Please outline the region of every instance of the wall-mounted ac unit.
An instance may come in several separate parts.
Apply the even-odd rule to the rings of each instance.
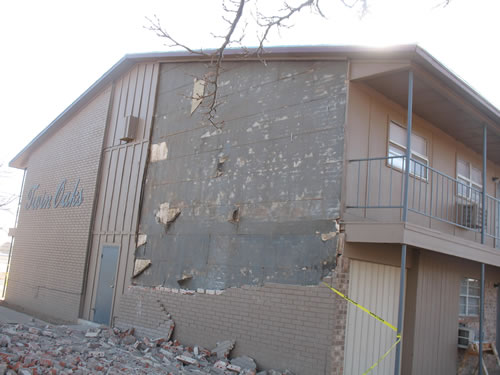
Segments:
[[[458,330],[458,347],[461,348],[468,348],[469,344],[473,342],[475,337],[474,330],[464,327],[460,327],[459,325]]]
[[[475,202],[464,202],[462,203],[457,203],[456,219],[456,223],[464,227],[476,229],[481,228],[482,222],[482,210],[480,206]],[[487,210],[484,214],[487,220]],[[487,225],[487,221],[485,220],[485,226]]]
[[[136,138],[137,134],[138,122],[138,118],[134,116],[126,116],[125,118],[125,122],[124,131],[121,138],[120,139],[121,141],[130,142],[134,140]]]

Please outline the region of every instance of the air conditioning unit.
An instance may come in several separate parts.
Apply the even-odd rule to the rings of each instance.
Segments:
[[[482,222],[482,210],[480,206],[475,202],[464,202],[462,203],[457,203],[456,219],[456,223],[461,226],[474,229],[481,228]],[[485,221],[485,227],[487,224],[487,210],[485,213],[486,220]]]
[[[134,140],[136,138],[137,134],[138,122],[138,118],[134,116],[126,116],[125,121],[124,131],[121,138],[120,139],[121,141],[130,142]]]
[[[467,349],[469,346],[469,344],[474,342],[475,335],[473,329],[471,329],[464,327],[460,327],[459,325],[458,330],[458,347],[461,348]]]

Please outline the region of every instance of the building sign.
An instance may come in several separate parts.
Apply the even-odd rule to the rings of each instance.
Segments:
[[[75,183],[74,187],[70,188],[67,185],[67,181],[65,178],[58,186],[53,195],[49,194],[46,192],[41,193],[39,189],[41,184],[34,184],[28,193],[28,201],[25,207],[27,210],[32,209],[32,210],[65,207],[75,207],[80,206],[83,202],[83,188],[79,188],[80,179]]]

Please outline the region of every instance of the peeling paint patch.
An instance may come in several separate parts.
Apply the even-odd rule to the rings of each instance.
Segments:
[[[161,142],[163,143],[156,144],[152,144],[151,148],[150,161],[153,162],[159,161],[167,159],[168,152],[168,148],[166,142]]]
[[[138,276],[144,272],[151,264],[152,263],[151,260],[147,259],[136,259],[135,262],[134,267],[133,278],[137,277]]]
[[[137,237],[137,242],[136,246],[137,248],[143,245],[147,242],[147,235],[145,234],[139,234]]]
[[[191,110],[191,114],[193,114],[195,110],[199,107],[203,100],[205,88],[205,81],[200,79],[195,78],[194,81],[192,97]]]
[[[161,204],[159,209],[156,213],[155,216],[158,223],[161,223],[168,226],[169,225],[177,219],[181,212],[180,208],[170,208],[170,206],[169,202],[166,202]]]

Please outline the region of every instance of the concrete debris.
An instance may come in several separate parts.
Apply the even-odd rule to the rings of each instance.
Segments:
[[[228,156],[223,154],[221,154],[218,159],[216,169],[216,173],[214,177],[215,178],[222,176],[224,173],[224,163],[228,160]]]
[[[158,144],[152,144],[151,149],[150,157],[150,161],[153,162],[164,160],[166,160],[168,155],[168,148],[166,142],[162,142]]]
[[[205,86],[206,84],[204,80],[195,78],[194,81],[192,100],[191,107],[191,114],[195,113],[194,112],[202,102],[204,97]]]
[[[145,234],[139,234],[137,238],[137,242],[136,247],[138,248],[143,245],[146,244],[147,240],[147,235]]]
[[[96,374],[100,375],[137,374],[193,375],[197,374],[226,375],[257,375],[257,366],[252,358],[245,356],[229,359],[230,353],[236,342],[231,340],[221,342],[211,351],[199,346],[185,346],[169,337],[147,338],[134,336],[134,329],[124,329],[103,327],[85,330],[80,326],[63,326],[43,325],[37,321],[26,324],[0,324],[0,375],[39,375],[43,374],[76,375]],[[269,370],[259,372],[258,375],[291,375],[290,371]]]
[[[325,233],[321,234],[321,239],[324,243],[325,242],[333,238],[337,235],[337,232],[327,232],[329,233]]]
[[[184,282],[193,278],[193,275],[191,274],[183,273],[179,279],[176,281],[180,284],[182,284]],[[190,293],[182,292],[180,293],[184,294],[188,294]]]
[[[137,277],[138,276],[144,272],[152,263],[151,260],[147,259],[135,259],[134,270],[133,274],[133,278]]]
[[[231,365],[237,366],[242,370],[254,370],[254,372],[257,368],[255,361],[251,358],[247,356],[242,356],[233,359],[230,361]]]
[[[233,340],[228,340],[221,342],[217,342],[217,343],[216,347],[212,350],[212,353],[215,353],[218,359],[224,359],[228,358],[231,351],[233,349],[235,345],[235,341]]]
[[[90,329],[86,332],[85,337],[89,338],[93,338],[98,337],[101,331],[101,329],[95,329],[97,330]]]
[[[168,227],[171,223],[175,221],[180,214],[181,212],[180,208],[170,208],[170,206],[169,202],[166,202],[161,204],[159,210],[156,212],[155,216],[158,223],[162,223]]]

